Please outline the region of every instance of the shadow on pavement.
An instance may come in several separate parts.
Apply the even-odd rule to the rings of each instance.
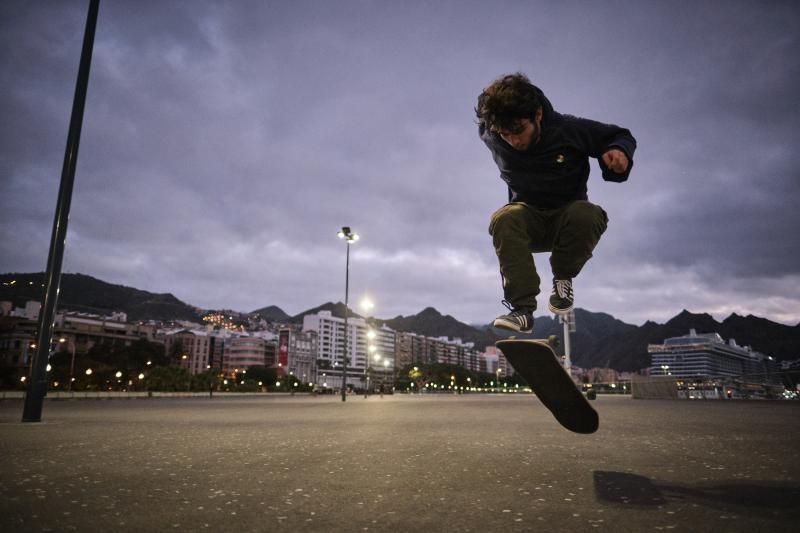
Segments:
[[[717,483],[704,483],[692,485],[685,485],[666,483],[657,483],[646,477],[636,474],[602,471],[594,471],[594,486],[596,495],[599,501],[642,506],[656,506],[672,503],[684,502],[725,509],[738,508],[752,512],[761,509],[769,511],[783,510],[800,519],[800,509],[797,504],[800,499],[800,485],[793,483],[746,481],[736,481]]]

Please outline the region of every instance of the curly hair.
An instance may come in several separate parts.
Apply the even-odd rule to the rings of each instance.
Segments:
[[[540,92],[523,73],[518,72],[513,74],[507,74],[493,81],[478,97],[478,104],[475,110],[479,123],[492,131],[506,131],[510,133],[517,133],[522,129],[519,123],[520,119],[532,119],[537,111],[541,108]]]

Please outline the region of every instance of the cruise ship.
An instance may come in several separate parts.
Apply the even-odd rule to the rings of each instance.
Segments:
[[[771,357],[756,351],[747,346],[739,346],[733,338],[727,342],[717,333],[698,333],[692,328],[688,335],[666,339],[663,344],[648,345],[648,352],[651,356],[650,376],[668,376],[674,379],[692,382],[698,385],[702,382],[713,389],[721,390],[723,384],[728,387],[727,395],[740,392],[744,393],[746,389],[757,389],[762,390],[762,386],[781,386],[780,369],[778,363]],[[738,385],[735,391],[730,390],[732,384]],[[679,386],[689,384],[679,383]]]

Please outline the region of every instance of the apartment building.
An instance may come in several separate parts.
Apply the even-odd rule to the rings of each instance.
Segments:
[[[10,316],[1,316],[0,321],[0,365],[7,367],[16,368],[19,375],[26,375],[24,371],[30,364],[35,353],[37,322],[22,317]]]
[[[346,342],[348,355],[347,370],[347,379],[348,387],[359,389],[367,386],[368,372],[382,372],[387,375],[382,377],[388,378],[390,368],[392,376],[395,366],[395,332],[388,327],[374,328],[362,318],[354,318],[348,319],[346,339],[344,319],[332,316],[331,311],[321,311],[316,314],[304,316],[303,331],[317,333],[317,384],[323,388],[341,389],[342,382],[345,348]]]
[[[316,360],[318,348],[317,346],[318,336],[315,331],[304,331],[291,327],[284,327],[279,330],[277,346],[277,357],[274,365],[281,369],[284,375],[289,374],[295,376],[304,383],[317,383],[317,369]]]
[[[485,355],[474,348],[474,343],[465,343],[458,339],[451,339],[447,337],[434,338],[407,332],[396,332],[396,352],[395,356],[399,368],[413,364],[427,364],[436,363],[456,365],[462,366],[472,371],[479,372],[487,372],[487,364]]]
[[[167,355],[171,357],[173,361],[193,374],[197,374],[205,372],[211,368],[211,339],[207,330],[197,330],[180,329],[164,331],[162,337]]]
[[[251,367],[264,367],[268,366],[266,360],[266,352],[267,340],[258,336],[242,334],[236,334],[225,340],[224,347],[224,355],[222,361],[222,369],[224,373],[229,375]]]

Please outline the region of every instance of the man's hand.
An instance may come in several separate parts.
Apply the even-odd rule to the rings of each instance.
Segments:
[[[624,174],[627,170],[629,166],[629,161],[624,152],[618,149],[612,149],[602,154],[601,158],[606,167],[615,173],[620,174]]]

